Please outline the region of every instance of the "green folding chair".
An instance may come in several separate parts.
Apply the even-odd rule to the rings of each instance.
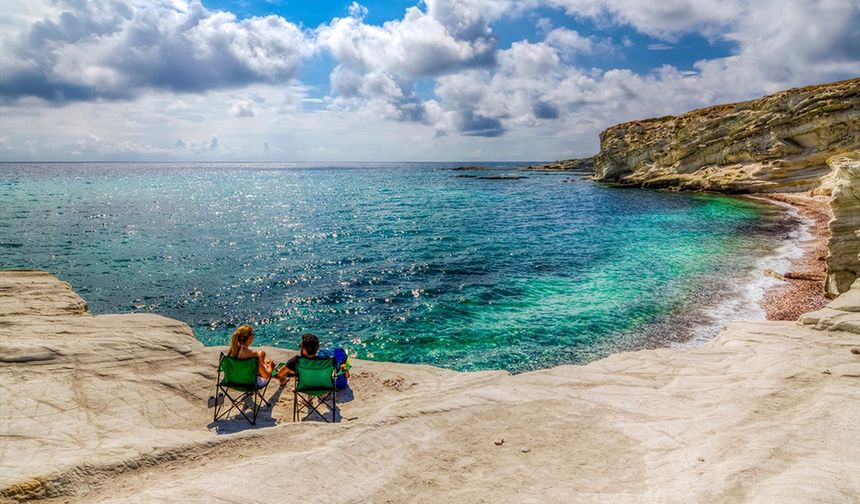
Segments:
[[[216,383],[214,422],[223,418],[235,408],[251,425],[255,425],[258,414],[263,404],[270,406],[264,395],[270,379],[261,387],[257,385],[258,362],[257,358],[240,359],[227,356],[222,351],[220,355]],[[227,398],[231,404],[225,409],[223,397]],[[246,407],[246,401],[250,398],[251,407]],[[231,395],[230,390],[237,391],[239,395]],[[245,409],[251,409],[246,413]]]
[[[329,422],[325,415],[318,408],[324,406],[331,414],[331,422],[337,422],[336,405],[336,390],[335,386],[336,372],[335,360],[330,358],[322,359],[316,359],[300,357],[296,365],[296,378],[294,390],[294,399],[293,422],[297,421],[302,413],[306,413],[305,418],[313,413],[322,417],[324,421]]]

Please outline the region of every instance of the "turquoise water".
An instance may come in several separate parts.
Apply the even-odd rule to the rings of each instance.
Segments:
[[[154,312],[188,322],[205,345],[222,345],[237,324],[255,325],[259,343],[294,349],[302,332],[315,332],[328,344],[343,345],[360,358],[430,364],[463,370],[504,368],[517,372],[559,364],[586,362],[617,351],[664,345],[686,340],[714,320],[707,314],[748,283],[759,259],[773,252],[786,232],[782,210],[736,198],[609,188],[569,175],[529,173],[524,180],[493,180],[459,177],[444,164],[325,165],[149,164],[0,164],[0,268],[43,268],[70,282],[95,312]]]

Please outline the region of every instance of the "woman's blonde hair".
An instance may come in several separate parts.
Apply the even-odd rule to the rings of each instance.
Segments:
[[[228,352],[228,356],[233,357],[238,357],[240,345],[245,346],[250,338],[253,334],[253,328],[248,325],[242,325],[233,332],[231,338]]]

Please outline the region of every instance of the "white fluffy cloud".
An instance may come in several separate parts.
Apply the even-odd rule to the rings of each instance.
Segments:
[[[334,19],[330,24],[320,27],[317,32],[317,44],[320,49],[329,51],[339,63],[331,75],[331,87],[336,96],[332,103],[335,108],[347,109],[365,106],[378,110],[388,118],[398,120],[426,121],[426,108],[414,94],[414,80],[423,77],[431,78],[476,67],[488,67],[495,63],[497,41],[488,24],[504,12],[502,2],[451,2],[440,0],[427,0],[425,11],[413,6],[407,9],[402,19],[389,21],[380,26],[366,24],[363,17],[368,11],[355,2],[350,8],[350,17]]]
[[[673,113],[718,102],[746,99],[792,86],[824,82],[860,75],[860,5],[850,0],[823,0],[818,2],[765,0],[757,2],[737,1],[713,3],[678,0],[656,3],[652,2],[581,0],[551,0],[551,4],[564,7],[571,16],[594,19],[601,23],[627,24],[644,33],[670,40],[693,31],[738,43],[735,55],[696,62],[694,72],[683,72],[671,66],[662,66],[643,76],[624,69],[597,69],[577,67],[570,54],[588,54],[598,47],[597,41],[564,28],[552,30],[546,19],[539,23],[546,34],[542,43],[514,42],[510,48],[497,52],[497,65],[487,70],[463,72],[436,78],[438,102],[433,102],[437,130],[459,129],[469,135],[468,121],[456,120],[470,114],[498,122],[498,129],[534,127],[545,120],[594,125],[593,134],[613,123],[634,118]]]
[[[714,35],[737,20],[744,12],[747,3],[752,3],[745,0],[670,0],[654,1],[632,0],[548,0],[533,2],[537,4],[546,4],[562,8],[571,16],[595,19],[604,23],[613,23],[630,25],[643,33],[658,37],[671,39],[682,33],[695,31],[709,35]]]
[[[251,100],[238,100],[230,107],[229,113],[235,117],[255,117],[255,103]]]
[[[175,1],[132,1],[101,0],[86,2],[61,1],[57,4],[58,12],[33,23],[26,29],[14,31],[4,39],[3,72],[0,78],[0,95],[7,100],[30,96],[58,102],[103,98],[114,99],[133,98],[145,90],[166,89],[183,92],[194,92],[266,82],[287,81],[294,76],[301,60],[313,50],[310,42],[298,27],[277,16],[260,17],[238,20],[233,13],[208,11],[200,3]]]

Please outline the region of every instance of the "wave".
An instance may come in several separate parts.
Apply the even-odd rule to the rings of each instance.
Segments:
[[[790,226],[783,243],[775,248],[773,253],[760,258],[748,276],[748,281],[729,290],[726,295],[717,305],[703,309],[703,318],[709,321],[692,328],[691,338],[684,342],[675,342],[669,345],[674,348],[683,347],[700,346],[710,341],[719,334],[728,322],[746,320],[766,320],[766,313],[761,304],[766,293],[783,282],[766,274],[767,271],[787,271],[794,260],[803,256],[805,245],[814,238],[811,230],[814,223],[811,219],[801,214],[797,208],[790,204],[778,201],[755,197],[749,197],[759,201],[766,201],[785,210],[783,222]]]

